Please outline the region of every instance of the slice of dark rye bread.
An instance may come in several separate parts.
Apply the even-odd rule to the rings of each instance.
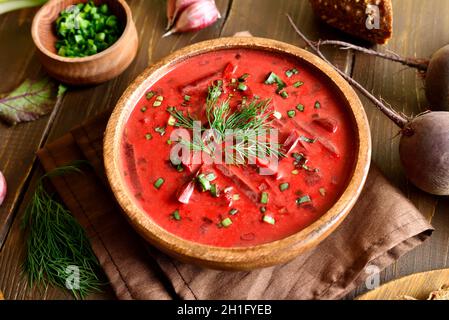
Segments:
[[[393,13],[391,0],[310,0],[313,10],[318,17],[330,25],[356,37],[361,38],[373,43],[384,44],[391,38],[393,29]],[[380,18],[379,29],[368,29],[366,25],[368,14],[366,13],[368,5],[375,5],[379,7]]]

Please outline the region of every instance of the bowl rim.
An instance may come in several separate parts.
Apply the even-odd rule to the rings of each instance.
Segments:
[[[368,120],[360,99],[350,85],[329,65],[313,54],[290,44],[271,39],[252,37],[231,37],[204,41],[183,48],[169,55],[146,69],[130,84],[117,103],[108,122],[104,140],[104,162],[107,178],[114,194],[129,221],[144,238],[159,249],[183,261],[219,269],[246,270],[269,266],[289,261],[299,254],[321,242],[327,236],[341,223],[352,208],[361,192],[369,171],[371,155],[371,141]],[[313,67],[324,75],[338,90],[353,118],[354,130],[357,134],[358,151],[355,155],[354,167],[346,187],[340,196],[330,209],[310,225],[294,234],[278,240],[253,246],[241,247],[221,247],[202,244],[181,238],[164,229],[152,220],[150,216],[133,201],[133,196],[121,174],[120,153],[123,129],[136,103],[150,87],[171,68],[190,57],[209,52],[235,48],[244,48],[269,51],[292,56]]]
[[[66,63],[73,63],[88,62],[96,60],[101,58],[121,46],[130,30],[132,27],[132,23],[134,23],[132,17],[132,12],[129,6],[125,0],[116,0],[122,7],[124,9],[126,17],[126,24],[123,30],[121,35],[111,46],[100,52],[93,55],[88,56],[84,57],[73,57],[75,58],[61,56],[50,51],[42,44],[38,25],[46,8],[56,6],[60,2],[65,0],[51,0],[43,5],[38,11],[35,15],[33,19],[31,29],[31,33],[33,41],[38,49],[40,51],[47,56],[55,60]],[[82,1],[89,1],[87,0],[79,0]]]

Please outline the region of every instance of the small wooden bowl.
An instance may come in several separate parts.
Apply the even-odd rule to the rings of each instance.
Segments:
[[[124,0],[94,0],[95,5],[106,3],[124,26],[123,32],[121,36],[112,46],[101,52],[91,56],[79,58],[73,58],[58,56],[55,46],[57,39],[54,29],[54,23],[61,11],[74,4],[89,1],[87,0],[51,0],[39,10],[35,16],[32,25],[32,38],[38,50],[38,55],[43,66],[49,75],[64,83],[72,85],[85,85],[98,84],[109,80],[119,75],[129,66],[136,56],[138,47],[138,38],[136,29],[130,8]]]
[[[104,162],[109,182],[116,197],[131,224],[149,242],[164,252],[185,262],[212,268],[231,270],[249,270],[287,262],[305,251],[314,247],[330,234],[343,220],[352,208],[360,194],[369,170],[371,150],[371,141],[368,121],[360,100],[350,85],[327,64],[316,56],[295,46],[269,39],[243,37],[245,38],[224,38],[202,42],[179,50],[146,69],[127,89],[117,104],[107,126],[104,143]],[[354,126],[356,147],[354,166],[346,188],[333,206],[315,222],[297,233],[277,241],[255,246],[226,248],[200,244],[183,239],[167,231],[154,222],[148,214],[140,208],[124,179],[121,158],[122,135],[127,121],[137,102],[156,81],[180,62],[206,52],[234,48],[248,48],[275,52],[291,56],[319,72],[339,94],[344,102],[341,108],[347,108]]]

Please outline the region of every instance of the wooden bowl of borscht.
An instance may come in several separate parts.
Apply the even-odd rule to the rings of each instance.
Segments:
[[[113,192],[131,225],[151,244],[167,254],[182,261],[210,268],[230,270],[247,270],[285,263],[317,245],[337,228],[351,210],[361,192],[369,170],[371,150],[369,125],[361,101],[348,83],[320,58],[295,46],[269,39],[236,37],[211,40],[195,44],[179,50],[146,69],[127,89],[115,107],[106,130],[104,144],[104,160],[107,176]]]

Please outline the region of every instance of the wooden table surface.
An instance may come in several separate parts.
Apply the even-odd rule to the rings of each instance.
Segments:
[[[37,179],[43,173],[34,154],[39,148],[65,134],[71,128],[113,106],[127,86],[145,67],[171,52],[192,43],[222,36],[230,36],[239,31],[248,30],[255,36],[272,38],[303,47],[304,45],[293,31],[284,14],[289,12],[300,27],[311,39],[326,38],[352,40],[346,36],[320,23],[314,16],[307,0],[216,0],[222,17],[215,25],[199,32],[173,36],[161,39],[166,21],[164,0],[129,0],[137,27],[140,40],[138,56],[133,63],[121,76],[102,85],[86,88],[71,88],[51,114],[37,121],[10,127],[0,124],[0,168],[9,183],[9,193],[5,202],[0,208],[0,288],[6,299],[71,299],[70,294],[54,288],[42,289],[30,288],[22,274],[21,264],[23,260],[24,237],[20,227],[20,221]],[[399,162],[398,149],[397,127],[362,97],[363,102],[370,122],[373,140],[373,159],[391,181],[407,195],[436,229],[430,240],[401,258],[381,273],[381,283],[416,272],[449,267],[449,197],[434,197],[419,191],[406,180]],[[396,109],[407,114],[416,114],[426,110],[427,105],[421,80],[414,71],[390,62],[335,49],[325,50],[330,59],[376,95],[380,95]],[[436,50],[449,42],[449,0],[394,0],[394,38],[382,50],[391,50],[405,56],[428,57]],[[30,28],[35,9],[27,9],[0,16],[0,92],[8,92],[27,77],[37,77],[43,73],[30,35]],[[93,295],[90,298],[114,298],[111,290]],[[351,298],[367,290],[362,286],[346,297]]]

